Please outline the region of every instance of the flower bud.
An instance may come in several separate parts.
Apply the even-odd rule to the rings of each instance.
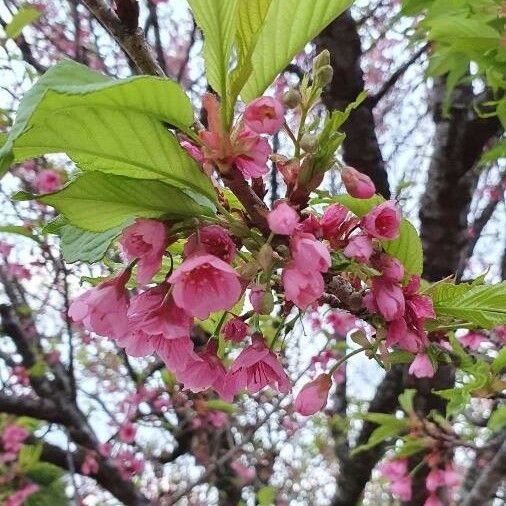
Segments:
[[[300,143],[300,147],[306,152],[312,153],[315,152],[318,146],[318,138],[316,135],[309,133],[305,133],[302,137]]]
[[[315,75],[314,80],[317,85],[322,88],[326,87],[328,85],[332,82],[333,76],[333,68],[329,65],[325,65],[319,69]]]
[[[259,264],[256,260],[252,260],[252,261],[242,265],[238,268],[239,275],[243,278],[248,280],[254,278],[260,269],[260,265]]]
[[[366,175],[358,171],[352,167],[344,167],[341,173],[341,178],[345,186],[348,193],[355,198],[364,199],[370,199],[375,193],[375,186],[371,179]]]
[[[324,408],[327,402],[329,390],[332,385],[332,380],[328,374],[321,374],[314,380],[304,385],[295,400],[295,410],[299,413],[305,416],[313,415]]]
[[[316,75],[319,69],[323,68],[322,67],[330,65],[330,52],[326,49],[322,51],[313,59],[312,65],[313,69],[313,74]]]
[[[272,247],[266,243],[261,247],[257,256],[257,260],[260,265],[264,271],[268,271],[272,265],[273,251]]]
[[[301,102],[302,97],[299,91],[292,88],[291,88],[284,94],[282,99],[285,106],[289,109],[295,109]]]

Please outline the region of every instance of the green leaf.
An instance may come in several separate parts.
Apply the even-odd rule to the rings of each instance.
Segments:
[[[38,243],[39,241],[36,235],[34,235],[32,231],[25,227],[16,225],[5,225],[0,227],[0,232],[3,233],[14,234],[23,236],[33,240]]]
[[[224,412],[229,414],[233,414],[236,410],[236,407],[232,404],[224,401],[220,399],[212,399],[205,402],[207,408]]]
[[[476,286],[466,285],[452,285],[448,283],[438,284],[431,294],[433,299],[435,312],[439,316],[451,316],[473,324],[484,329],[489,329],[506,323],[506,281],[495,285],[480,285]]]
[[[67,263],[74,263],[79,261],[89,263],[97,262],[102,259],[112,242],[121,232],[126,225],[122,224],[119,226],[99,233],[86,231],[70,224],[63,224],[57,233],[60,237],[60,245],[63,257]]]
[[[403,441],[402,447],[395,453],[398,458],[408,457],[417,453],[425,449],[426,447],[426,441],[422,438],[418,438],[420,437],[415,438],[410,436],[406,436]]]
[[[252,72],[241,93],[243,99],[247,102],[262,94],[266,89],[299,51],[339,15],[352,4],[354,0],[273,0],[268,11],[251,56]]]
[[[79,176],[57,192],[39,196],[21,193],[15,196],[20,200],[24,200],[34,198],[57,209],[67,220],[69,224],[91,232],[104,232],[121,225],[128,219],[135,217],[177,219],[208,214],[213,210],[209,207],[204,207],[180,190],[159,181],[137,179],[97,172],[87,172]]]
[[[400,421],[395,415],[393,415],[382,413],[365,413],[357,416],[367,421],[374,423],[378,425],[390,425],[395,424]]]
[[[496,433],[500,432],[504,428],[506,427],[506,405],[498,407],[492,414],[489,420],[487,425],[488,429]]]
[[[41,9],[30,5],[23,5],[18,11],[4,29],[7,38],[15,38],[19,36],[25,27],[31,24],[40,18],[42,14]]]
[[[406,414],[412,413],[414,410],[413,405],[413,401],[416,394],[416,389],[406,389],[403,393],[399,395],[398,399],[401,407]]]
[[[31,480],[38,484],[42,486],[48,486],[52,483],[60,479],[64,475],[61,469],[55,465],[45,462],[37,462],[35,465],[31,466],[27,473],[27,477]]]
[[[237,11],[239,0],[188,0],[197,23],[204,32],[204,55],[207,79],[212,88],[221,96],[225,103],[226,114],[231,113],[231,106],[227,104],[229,83],[229,67],[235,35]]]
[[[506,347],[502,347],[499,351],[498,355],[496,356],[491,365],[491,370],[495,373],[500,373],[505,367],[506,369]]]
[[[423,270],[423,250],[420,238],[415,228],[407,219],[403,218],[401,221],[398,238],[393,240],[381,241],[385,252],[400,260],[408,274],[421,274]],[[333,197],[332,200],[341,204],[347,208],[359,217],[366,215],[372,208],[384,202],[383,197],[376,195],[369,199],[358,199],[346,194]]]
[[[33,468],[39,461],[40,457],[42,453],[42,445],[43,444],[39,443],[35,445],[23,445],[18,455],[18,463],[24,472],[26,472]]]
[[[470,399],[470,394],[464,389],[458,389],[450,389],[434,391],[434,393],[438,395],[444,399],[448,401],[446,412],[447,417],[448,417],[463,410],[465,406],[466,406]]]
[[[256,496],[257,501],[259,506],[271,506],[275,503],[276,493],[276,489],[272,486],[264,486],[257,491]]]
[[[396,420],[396,422],[392,422],[388,424],[382,425],[375,429],[372,433],[367,443],[359,446],[353,449],[351,453],[351,457],[359,453],[370,449],[385,441],[402,433],[406,428],[406,422],[402,420]]]

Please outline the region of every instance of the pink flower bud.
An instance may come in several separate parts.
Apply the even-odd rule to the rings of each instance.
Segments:
[[[348,166],[343,169],[341,173],[341,177],[348,193],[355,198],[364,199],[368,199],[374,196],[376,190],[373,182],[369,177],[353,168]]]
[[[329,391],[332,384],[331,377],[327,374],[321,374],[314,380],[304,385],[296,397],[294,405],[297,412],[305,416],[310,416],[323,409],[326,405]]]
[[[400,282],[404,276],[404,267],[401,262],[397,259],[391,256],[386,254],[382,254],[377,262],[375,262],[374,267],[381,271],[383,273],[383,277],[391,281],[396,282]]]
[[[249,104],[247,106],[244,113],[244,122],[249,129],[262,135],[263,133],[272,135],[278,132],[283,124],[284,120],[284,106],[276,99],[271,97],[265,96],[256,99]]]
[[[428,356],[424,353],[418,353],[409,368],[409,373],[417,378],[433,377],[435,372],[431,362]]]
[[[270,228],[273,233],[281,235],[290,235],[294,232],[295,228],[299,221],[299,215],[292,207],[285,202],[279,202],[267,216],[267,220]]]
[[[345,248],[343,252],[346,257],[354,259],[359,262],[364,263],[368,262],[373,252],[373,247],[371,238],[365,235],[356,235],[350,239],[348,244]]]
[[[316,271],[324,273],[328,270],[331,265],[331,259],[330,254],[327,248],[322,242],[317,240],[312,234],[306,233],[297,233],[291,240],[290,245],[293,259],[298,269],[303,272],[312,273]]]
[[[363,226],[370,235],[378,239],[387,240],[395,239],[399,234],[399,230],[401,218],[400,212],[396,207],[394,202],[390,201],[386,201],[373,208],[362,220]]]
[[[320,224],[322,229],[323,236],[325,239],[329,239],[339,233],[341,226],[346,219],[348,215],[348,210],[343,206],[339,204],[332,204],[326,208],[320,220]]]
[[[223,325],[222,332],[223,335],[226,340],[237,342],[240,342],[248,335],[250,328],[241,318],[235,317],[228,321]]]
[[[373,279],[372,286],[372,290],[376,306],[386,321],[390,321],[398,319],[402,317],[405,311],[405,301],[403,292],[400,286],[382,277],[377,277]]]
[[[310,305],[317,301],[319,297],[323,294],[324,288],[324,281],[322,276],[319,271],[307,272],[301,271],[293,260],[287,264],[282,274],[282,280],[285,292],[285,297],[287,301],[291,301],[301,309],[305,310]]]
[[[186,140],[182,140],[180,143],[183,148],[197,163],[202,164],[204,163],[204,156],[198,147]]]
[[[189,257],[198,254],[210,254],[216,256],[226,262],[231,263],[235,257],[236,251],[236,247],[230,236],[228,231],[218,225],[210,225],[200,229],[199,232],[191,235],[184,247],[184,256]]]

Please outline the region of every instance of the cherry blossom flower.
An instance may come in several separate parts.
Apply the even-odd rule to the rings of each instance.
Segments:
[[[10,495],[5,499],[4,506],[20,506],[32,495],[39,491],[39,486],[35,484],[31,483],[22,487],[21,489]]]
[[[343,206],[339,204],[332,204],[325,209],[323,214],[320,220],[320,224],[322,231],[323,236],[325,239],[329,239],[333,237],[339,233],[342,225],[347,218],[349,213],[348,209]]]
[[[279,202],[267,216],[268,225],[271,231],[276,234],[283,235],[291,235],[294,231],[299,221],[299,216],[295,209],[285,202]]]
[[[462,345],[474,351],[478,349],[482,343],[487,341],[487,338],[482,334],[478,332],[469,331],[464,334],[459,336],[458,335],[458,339]]]
[[[327,272],[331,264],[331,259],[330,254],[327,248],[322,242],[317,240],[312,234],[306,233],[297,233],[291,240],[290,244],[292,256],[296,267],[302,272],[308,273],[321,272]]]
[[[128,444],[132,444],[135,440],[136,434],[136,428],[132,423],[127,421],[121,425],[118,435],[119,439],[123,442]]]
[[[400,213],[395,205],[395,203],[391,201],[386,201],[373,208],[362,220],[363,228],[373,237],[378,239],[387,240],[395,239],[399,234],[399,230],[401,218]]]
[[[368,199],[374,196],[376,189],[374,184],[368,176],[358,171],[352,167],[347,166],[342,169],[341,174],[341,178],[348,193],[355,198],[364,199]]]
[[[179,266],[169,278],[169,282],[174,284],[173,295],[176,304],[190,315],[202,319],[208,318],[211,312],[230,309],[240,298],[242,289],[237,272],[228,264],[214,255],[205,254],[193,257],[186,260]]]
[[[410,374],[418,378],[433,377],[435,372],[431,362],[428,356],[424,353],[418,353],[409,368],[409,374]]]
[[[237,155],[234,159],[235,164],[245,178],[248,179],[261,177],[268,173],[267,159],[271,153],[271,149],[267,140],[250,131],[245,130],[239,134],[235,151]]]
[[[163,255],[167,245],[167,229],[164,223],[156,220],[148,219],[137,219],[134,224],[126,228],[123,232],[120,240],[120,244],[125,255],[128,261],[139,258],[137,279],[140,284],[145,284],[150,282],[152,278],[161,268]]]
[[[301,309],[305,310],[323,294],[324,288],[324,281],[322,275],[318,272],[314,272],[310,273],[301,271],[295,262],[291,261],[284,267],[282,275],[282,280],[285,293],[285,297],[287,301],[291,301]]]
[[[34,186],[39,193],[51,193],[59,190],[62,185],[62,179],[60,173],[52,169],[45,169],[40,172],[37,175],[34,182]]]
[[[404,294],[400,286],[383,277],[374,277],[372,283],[372,293],[375,305],[377,309],[387,321],[392,321],[398,319],[404,315],[405,309],[405,303]]]
[[[192,234],[188,239],[184,247],[184,254],[187,258],[197,254],[208,254],[213,255],[228,263],[232,262],[236,253],[236,247],[227,230],[218,225],[209,225],[200,229],[197,233]]]
[[[359,262],[364,263],[368,262],[373,252],[373,246],[372,241],[370,237],[362,234],[354,236],[350,238],[348,244],[343,251],[344,255],[349,258],[352,258]]]
[[[278,132],[282,126],[284,121],[284,107],[277,99],[266,96],[257,98],[247,105],[243,116],[246,126],[251,130],[259,134],[268,134],[272,135]]]
[[[247,336],[250,330],[249,326],[241,318],[235,317],[226,322],[223,326],[222,333],[225,339],[231,341],[239,343]]]

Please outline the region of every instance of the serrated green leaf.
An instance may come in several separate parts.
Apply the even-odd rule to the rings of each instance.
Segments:
[[[27,473],[27,477],[34,482],[41,486],[48,486],[62,477],[63,473],[61,469],[55,465],[45,462],[38,462],[29,468]]]
[[[450,389],[434,391],[434,393],[438,395],[444,399],[448,401],[446,412],[447,417],[448,417],[463,410],[468,403],[470,399],[470,394],[464,389],[459,389]]]
[[[436,286],[435,291],[431,294],[433,299],[435,312],[439,316],[451,316],[473,324],[484,329],[489,329],[506,323],[506,281],[495,285],[478,285],[480,286],[441,284]]]
[[[238,0],[188,0],[196,21],[204,33],[204,55],[207,79],[212,88],[221,96],[225,104],[225,111],[228,116],[234,104],[228,104],[229,94],[229,67],[236,30]]]
[[[59,191],[54,193],[38,196],[23,194],[16,194],[20,200],[34,198],[57,209],[67,220],[70,224],[85,230],[93,232],[103,232],[119,226],[127,220],[135,217],[179,219],[211,213],[213,209],[199,205],[191,198],[182,191],[159,181],[138,179],[96,172],[88,172],[80,175]]]
[[[414,411],[413,405],[413,401],[416,394],[416,389],[406,389],[403,393],[399,395],[398,399],[400,405],[404,412],[408,414]]]
[[[18,11],[13,17],[11,21],[5,26],[4,30],[7,38],[15,38],[19,36],[25,27],[31,24],[40,18],[42,14],[41,9],[27,4],[21,7]]]
[[[425,449],[427,445],[424,439],[420,438],[416,438],[408,436],[406,436],[403,441],[402,447],[396,452],[396,457],[401,458],[408,457],[417,453]]]
[[[232,404],[227,402],[220,399],[212,399],[205,402],[205,405],[210,409],[221,411],[226,412],[224,413],[232,414],[236,411],[236,407]]]
[[[353,0],[313,0],[309,2],[305,0],[273,0],[269,8],[256,42],[251,58],[252,66],[252,72],[241,93],[243,99],[247,102],[262,94],[273,81],[278,73],[282,71],[298,52],[338,16],[353,3]]]
[[[382,242],[385,252],[400,260],[408,274],[421,274],[423,270],[423,250],[420,238],[415,228],[407,219],[402,218],[399,231],[399,237],[396,239]],[[341,204],[347,208],[359,217],[363,217],[374,207],[384,202],[384,198],[378,195],[368,199],[358,199],[346,194],[332,197],[332,200]]]
[[[392,419],[388,423],[381,425],[373,431],[367,443],[354,448],[351,453],[352,456],[364,451],[368,450],[393,437],[400,435],[407,428],[407,424],[406,420]]]
[[[472,358],[465,350],[460,343],[456,338],[454,334],[450,334],[448,338],[454,352],[458,357],[460,362],[459,365],[460,368],[465,371],[469,371],[473,367],[474,363]]]
[[[33,468],[39,461],[42,453],[42,445],[43,444],[39,443],[34,445],[23,445],[18,455],[18,463],[24,472],[26,472]]]

